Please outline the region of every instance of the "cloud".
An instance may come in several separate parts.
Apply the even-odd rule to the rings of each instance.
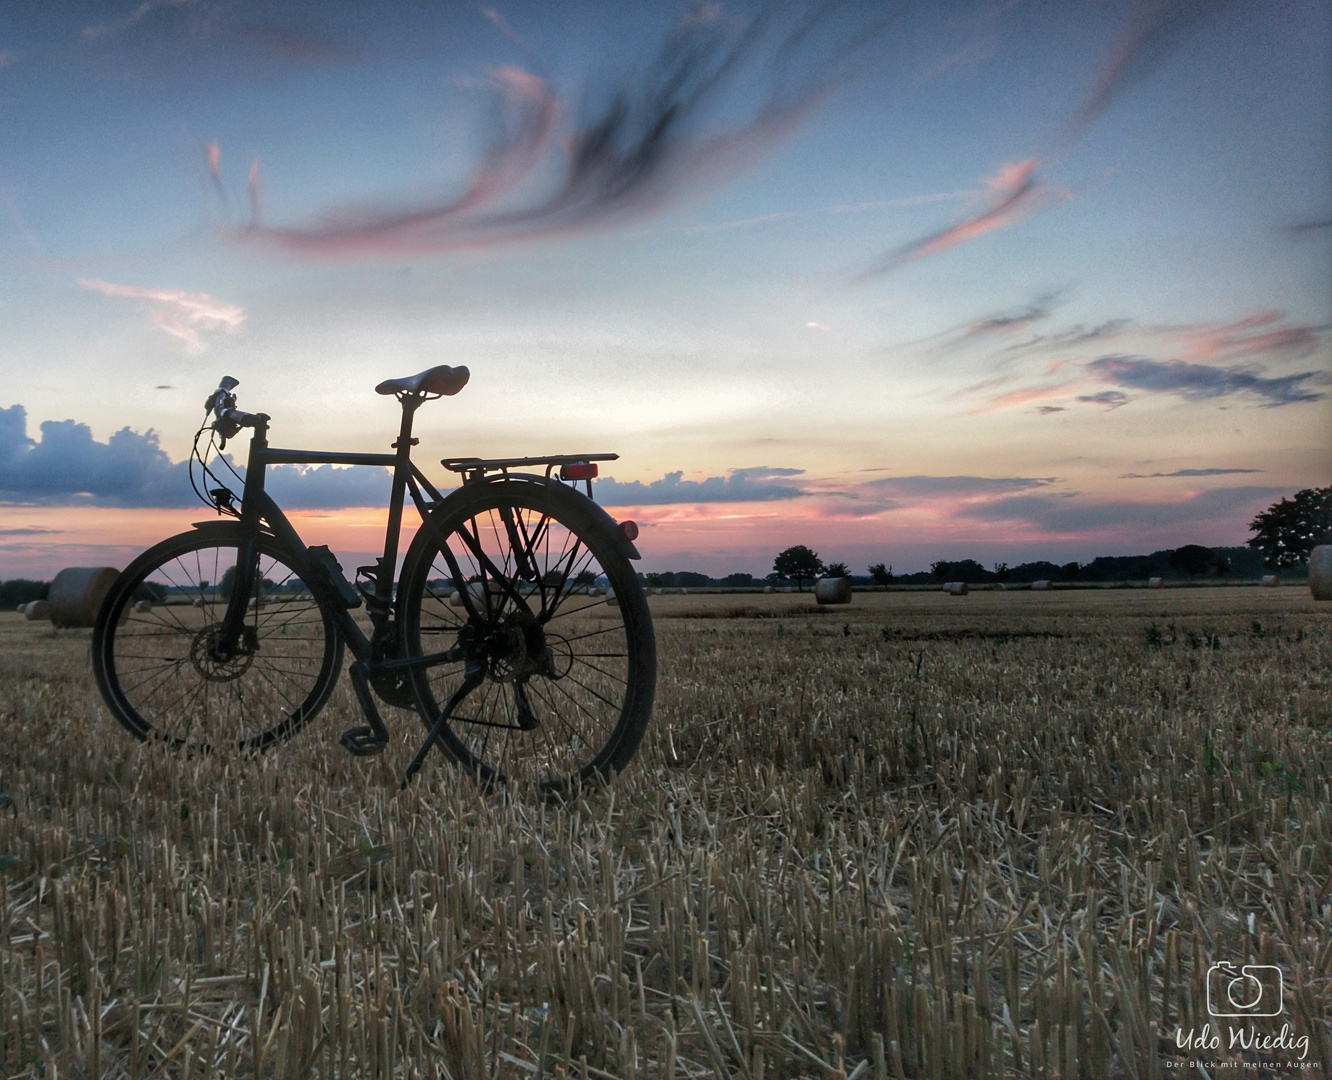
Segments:
[[[874,266],[858,275],[855,280],[860,281],[896,268],[906,262],[932,255],[1009,226],[1026,217],[1072,197],[1071,193],[1047,187],[1037,179],[1038,159],[1004,164],[997,174],[983,181],[991,189],[987,204],[978,212],[951,226],[901,246]]]
[[[1017,388],[994,395],[985,403],[971,410],[968,414],[974,416],[987,415],[1023,405],[1065,397],[1073,387],[1073,383],[1065,382],[1060,384]],[[979,388],[974,387],[962,393],[969,393]]]
[[[1292,404],[1322,400],[1327,394],[1306,389],[1305,383],[1320,376],[1319,372],[1311,371],[1285,376],[1267,378],[1252,371],[1191,363],[1176,359],[1161,361],[1135,356],[1111,355],[1102,357],[1085,365],[1086,370],[1095,378],[1129,388],[1155,393],[1174,393],[1190,401],[1202,401],[1231,395],[1246,394],[1262,399],[1266,407],[1278,407]]]
[[[0,410],[0,503],[170,508],[195,505],[199,500],[192,490],[186,461],[173,463],[161,447],[155,430],[139,433],[125,427],[102,442],[95,440],[89,427],[71,420],[42,422],[40,442],[26,435],[26,409],[19,405]],[[390,481],[384,469],[280,466],[267,470],[265,487],[287,509],[328,509],[387,505]],[[214,470],[225,476],[225,467]]]
[[[1122,92],[1151,73],[1194,25],[1225,5],[1226,0],[1153,0],[1139,5],[1113,45],[1097,80],[1068,124],[1066,142],[1078,141]],[[930,256],[1012,225],[1059,202],[1072,198],[1072,192],[1050,188],[1039,181],[1036,172],[1046,163],[1036,157],[1005,164],[995,176],[984,181],[992,193],[978,212],[948,227],[901,246],[852,280],[859,282],[894,269],[909,261]]]
[[[1249,486],[1213,489],[1173,501],[1142,502],[1122,500],[1086,503],[1068,495],[1021,495],[972,505],[960,511],[965,516],[992,521],[1024,522],[1053,534],[1071,534],[1120,527],[1160,528],[1184,523],[1223,519],[1248,522],[1255,506],[1267,503],[1287,489]]]
[[[1051,313],[1058,294],[1044,294],[1024,307],[983,317],[969,324],[962,335],[964,339],[972,339],[996,334],[1007,335],[1027,329],[1035,323],[1047,319]]]
[[[1057,406],[1042,405],[1037,407],[1036,412],[1042,415],[1047,415],[1067,411],[1065,407]]]
[[[845,80],[884,27],[884,18],[848,27],[841,5],[829,1],[804,12],[795,5],[768,5],[746,21],[706,17],[706,7],[682,22],[653,60],[636,68],[634,76],[603,94],[583,93],[583,119],[559,144],[564,150],[564,174],[551,186],[542,181],[549,171],[537,169],[555,140],[556,98],[543,78],[509,67],[493,73],[489,83],[502,103],[485,152],[462,196],[402,210],[400,204],[368,204],[331,211],[306,226],[244,228],[237,237],[268,243],[295,254],[330,257],[424,253],[606,230],[663,208],[690,191],[743,169],[797,127],[837,84]],[[723,129],[717,119],[758,98],[741,122]],[[526,200],[518,207],[496,205],[508,195]],[[507,25],[490,13],[482,12],[503,31]]]
[[[621,482],[609,477],[597,481],[596,497],[603,505],[620,506],[660,505],[682,503],[757,502],[798,498],[809,493],[787,483],[788,479],[802,474],[804,470],[766,467],[733,470],[727,477],[713,477],[700,481],[685,481],[681,471],[666,474],[662,479],[645,484],[639,481]]]
[[[994,478],[960,475],[946,476],[915,475],[903,477],[888,477],[866,482],[862,487],[901,497],[984,497],[1040,488],[1054,483],[1057,478],[1003,477]]]
[[[1258,473],[1263,470],[1242,468],[1203,468],[1199,469],[1180,469],[1169,473],[1159,472],[1148,474],[1142,474],[1132,473],[1122,474],[1121,478],[1164,478],[1197,477],[1237,474],[1247,474]]]
[[[1297,359],[1312,355],[1320,348],[1320,336],[1329,328],[1325,325],[1276,326],[1285,317],[1283,312],[1269,311],[1220,326],[1210,325],[1163,328],[1162,333],[1186,344],[1185,359],[1199,361],[1223,359],[1240,359],[1258,356]]]
[[[1207,17],[1226,6],[1226,0],[1154,0],[1139,4],[1111,47],[1099,76],[1070,122],[1070,136],[1079,138],[1122,93],[1151,74],[1180,42],[1187,33]]]
[[[30,536],[35,535],[58,534],[64,532],[63,530],[35,526],[33,527],[0,528],[0,536]]]
[[[1086,395],[1079,395],[1076,400],[1086,403],[1104,405],[1111,409],[1119,408],[1128,402],[1128,395],[1120,391],[1108,390]]]
[[[153,290],[89,279],[80,279],[80,285],[106,295],[145,301],[152,311],[155,324],[166,333],[183,341],[188,352],[200,354],[206,347],[200,333],[219,330],[234,331],[245,319],[244,311],[238,306],[221,301],[205,293],[187,293],[175,290]]]

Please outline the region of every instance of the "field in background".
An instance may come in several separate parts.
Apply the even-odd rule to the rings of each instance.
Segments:
[[[1299,588],[1164,591],[857,594],[851,607],[816,610],[808,594],[653,596],[661,663],[656,718],[633,769],[613,788],[565,809],[481,796],[439,756],[407,793],[397,783],[424,730],[412,714],[389,710],[399,742],[380,759],[350,759],[337,734],[358,721],[346,680],[312,728],[264,758],[185,760],[134,742],[106,717],[88,674],[87,635],[0,616],[0,1059],[6,1075],[605,1077],[1157,1076],[1183,1060],[1332,1063],[1332,719],[1330,611]],[[1205,1007],[1210,964],[1277,964],[1284,979],[1283,1013],[1245,1028],[1274,1037],[1289,1024],[1286,1047],[1182,1051],[1175,1034],[1219,1026]]]

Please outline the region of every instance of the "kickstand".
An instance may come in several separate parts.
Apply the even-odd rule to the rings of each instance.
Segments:
[[[486,668],[484,662],[468,663],[464,682],[452,696],[440,712],[424,742],[407,768],[402,784],[402,789],[406,789],[412,779],[422,766],[426,757],[442,733],[453,711],[469,693],[484,681]]]

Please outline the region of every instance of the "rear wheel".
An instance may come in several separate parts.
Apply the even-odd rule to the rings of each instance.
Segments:
[[[92,637],[92,661],[98,687],[114,715],[135,736],[203,750],[229,745],[255,751],[287,738],[304,726],[326,702],[338,676],[343,645],[330,615],[271,540],[263,537],[256,580],[238,648],[224,656],[216,645],[242,543],[238,527],[194,531],[169,538],[145,552],[122,573],[104,602]]]
[[[656,672],[655,641],[647,605],[629,560],[594,503],[561,484],[512,479],[481,485],[450,497],[432,516],[436,531],[423,525],[408,555],[398,596],[406,656],[452,653],[449,661],[413,669],[421,719],[431,728],[446,703],[458,696],[440,741],[446,754],[485,783],[523,780],[561,796],[588,782],[607,779],[627,765],[638,748],[652,709]]]

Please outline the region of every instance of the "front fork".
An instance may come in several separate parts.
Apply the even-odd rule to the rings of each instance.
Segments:
[[[214,634],[209,646],[211,658],[224,664],[240,654],[254,649],[253,635],[247,633],[251,601],[257,606],[261,601],[256,587],[260,579],[259,567],[260,537],[256,534],[244,537],[239,548],[226,611]]]

